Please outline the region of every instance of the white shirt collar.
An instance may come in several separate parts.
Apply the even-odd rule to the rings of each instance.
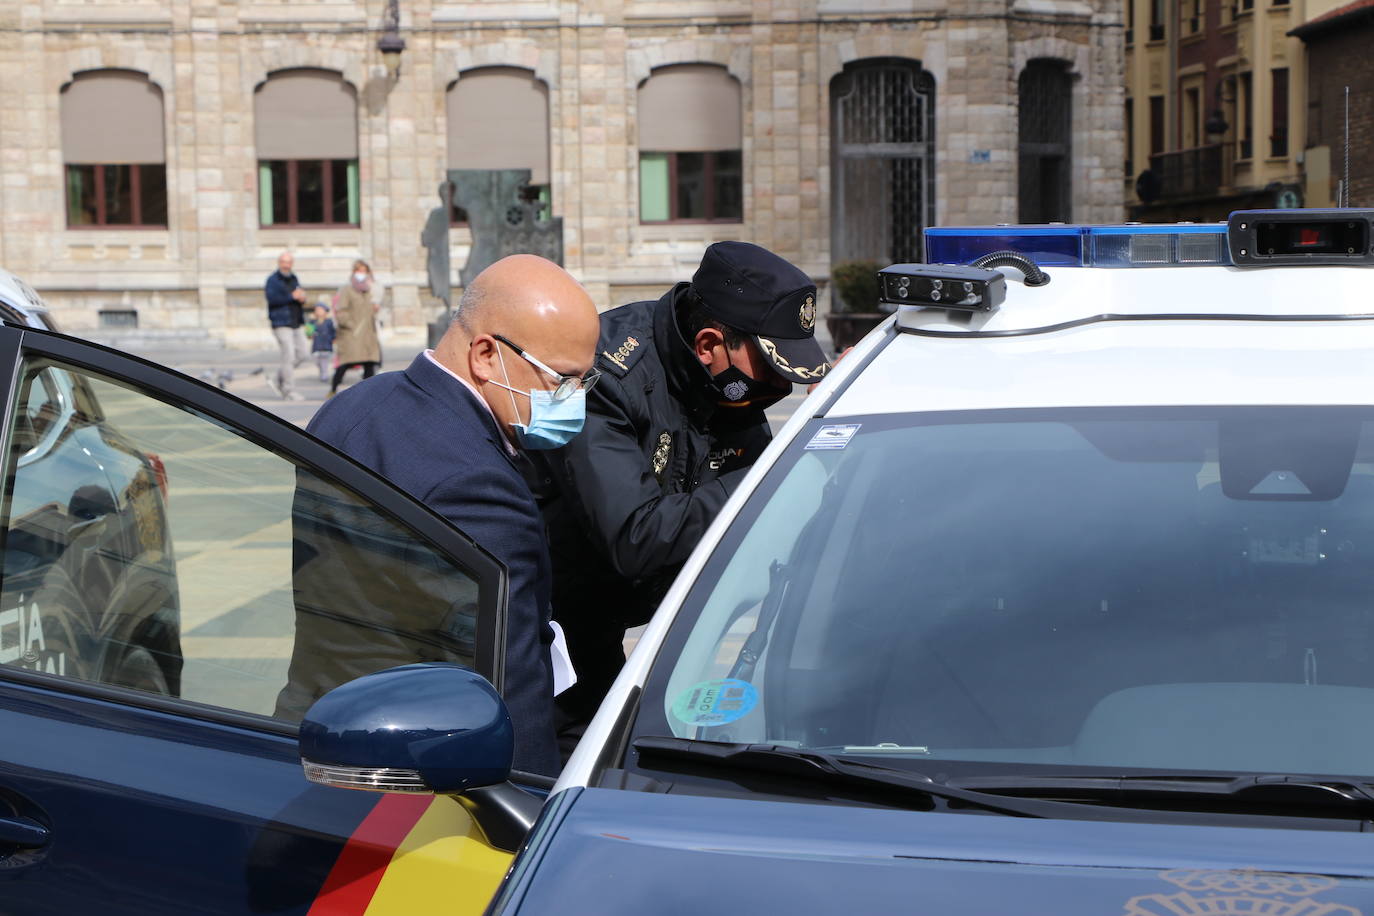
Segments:
[[[513,456],[517,453],[515,448],[508,438],[502,423],[496,416],[489,405],[471,382],[454,372],[437,360],[432,349],[427,349],[422,352],[426,358],[437,367],[467,388],[472,394],[474,398],[489,414],[495,422],[501,433],[502,442],[508,453]]]

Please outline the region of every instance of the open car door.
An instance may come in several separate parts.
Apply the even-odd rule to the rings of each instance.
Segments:
[[[440,906],[447,912],[481,912],[511,856],[490,847],[456,799],[352,792],[307,783],[297,754],[297,723],[314,698],[351,677],[413,661],[457,661],[500,686],[507,573],[481,547],[403,493],[295,427],[214,388],[136,358],[55,334],[2,326],[0,348],[3,568],[0,580],[0,910],[16,913],[163,913],[384,914]]]

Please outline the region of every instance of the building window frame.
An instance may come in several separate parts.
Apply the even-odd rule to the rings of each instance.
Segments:
[[[1158,94],[1151,94],[1149,99],[1150,120],[1148,145],[1150,156],[1162,154],[1166,148],[1166,121],[1165,96]]]
[[[1290,143],[1289,92],[1289,69],[1285,67],[1272,68],[1270,73],[1271,85],[1271,133],[1269,139],[1269,158],[1288,158]]]
[[[83,230],[164,230],[168,228],[168,198],[166,186],[166,163],[64,163],[64,191],[66,198],[67,228]],[[129,222],[110,222],[108,175],[109,169],[129,169],[127,186]],[[94,222],[75,222],[72,218],[78,206],[73,197],[74,170],[90,170],[90,183],[94,206]],[[160,222],[144,220],[144,188],[145,170],[155,169],[162,174],[160,183],[162,218]]]
[[[1237,115],[1239,121],[1236,138],[1236,161],[1250,161],[1253,157],[1254,115],[1253,80],[1251,71],[1244,71],[1236,75]]]
[[[1206,28],[1206,14],[1203,0],[1182,0],[1179,5],[1180,23],[1180,33],[1182,38],[1192,38],[1202,34]]]
[[[1180,92],[1180,128],[1179,149],[1199,148],[1205,145],[1203,101],[1203,83],[1199,77],[1182,85]]]
[[[639,150],[640,174],[640,223],[646,225],[679,224],[726,224],[743,222],[743,151],[739,149],[704,151],[677,151]],[[645,195],[644,164],[646,159],[665,156],[667,167],[667,199],[668,216],[664,219],[645,219]],[[702,216],[682,216],[680,176],[680,156],[703,156],[701,173],[702,189]],[[721,215],[717,212],[720,205],[720,190],[716,178],[721,156],[732,155],[739,157],[737,166],[739,213]]]
[[[259,159],[259,219],[261,228],[358,228],[361,223],[361,195],[358,159],[311,159]],[[320,211],[323,218],[317,221],[301,221],[301,206],[300,167],[302,163],[319,164],[321,173],[320,186]],[[285,195],[286,219],[277,219],[275,210],[276,190],[275,183],[269,188],[263,179],[270,175],[275,164],[284,165],[287,184]],[[341,221],[333,218],[335,211],[335,167],[343,163],[346,186],[344,193],[345,220]]]
[[[1134,140],[1135,136],[1134,123],[1134,97],[1127,97],[1124,101],[1124,125],[1125,143],[1124,172],[1126,180],[1131,180],[1134,170]]]

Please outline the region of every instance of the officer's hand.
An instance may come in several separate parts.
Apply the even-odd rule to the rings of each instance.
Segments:
[[[831,368],[833,368],[852,351],[853,347],[851,345],[838,355],[831,363]],[[808,386],[808,394],[813,391],[821,383],[816,383]]]

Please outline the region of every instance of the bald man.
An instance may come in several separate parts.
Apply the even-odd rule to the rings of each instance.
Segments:
[[[421,353],[405,371],[380,374],[342,392],[319,409],[307,430],[358,460],[443,515],[507,566],[510,575],[503,693],[516,729],[516,769],[552,775],[560,765],[554,737],[550,610],[551,566],[541,516],[516,460],[520,450],[559,448],[581,429],[586,390],[597,378],[592,368],[599,331],[598,313],[586,291],[559,266],[533,255],[515,255],[487,267],[463,293],[450,326],[434,350]],[[321,682],[301,695],[316,694],[333,685]],[[301,683],[293,660],[291,683]]]

